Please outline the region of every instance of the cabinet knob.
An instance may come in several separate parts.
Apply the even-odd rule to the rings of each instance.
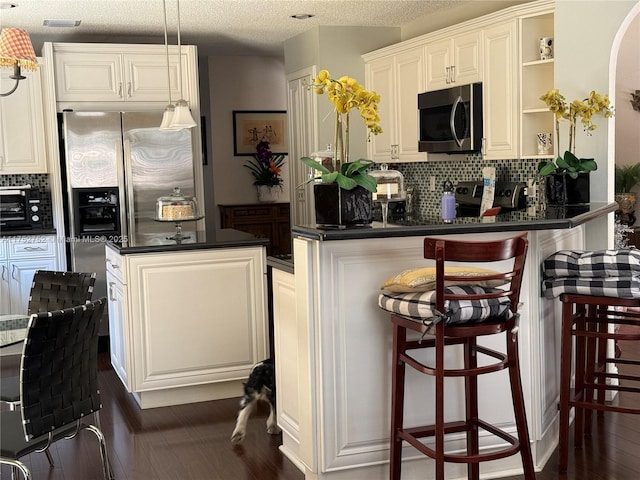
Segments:
[[[451,75],[451,83],[455,83],[455,65],[453,65],[450,67]]]
[[[450,73],[451,67],[446,67],[446,73],[445,80],[446,84],[447,84],[451,83],[450,78]]]
[[[3,281],[7,281],[8,280],[7,276],[8,272],[6,266],[4,265],[2,265],[2,279]]]
[[[131,98],[132,94],[132,87],[131,82],[127,82],[127,94],[128,98]]]
[[[118,96],[122,98],[123,96],[123,86],[122,82],[119,83]]]
[[[47,249],[43,247],[36,246],[36,247],[29,246],[25,246],[24,249],[24,251],[32,252],[37,251],[46,251]]]
[[[115,282],[109,282],[109,300],[112,301],[116,301],[116,299],[113,293],[113,288],[115,284]]]

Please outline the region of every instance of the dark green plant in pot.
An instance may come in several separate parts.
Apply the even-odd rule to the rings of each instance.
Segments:
[[[302,157],[300,160],[306,165],[321,172],[320,180],[324,183],[337,183],[342,189],[351,190],[359,185],[371,192],[376,192],[377,186],[376,179],[365,172],[373,162],[366,159],[361,159],[351,162],[340,164],[340,171],[332,171],[320,163],[309,157]],[[316,178],[311,178],[302,184],[303,185],[312,182]]]
[[[593,158],[578,158],[573,153],[566,151],[563,156],[558,156],[555,161],[549,160],[541,161],[538,165],[538,175],[542,177],[554,174],[566,173],[573,178],[577,178],[579,173],[586,173],[597,170],[597,164]]]

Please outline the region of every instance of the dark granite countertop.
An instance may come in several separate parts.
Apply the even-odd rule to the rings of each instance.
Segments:
[[[530,212],[526,210],[513,211],[486,218],[472,217],[455,218],[451,223],[445,223],[439,218],[417,219],[400,223],[389,223],[385,229],[380,222],[374,222],[372,227],[345,229],[321,229],[308,225],[297,225],[292,227],[292,235],[324,241],[356,239],[437,235],[458,234],[492,232],[564,229],[572,228],[614,211],[618,208],[617,203],[597,202],[585,205],[557,206],[548,206],[545,212]]]
[[[267,266],[273,268],[293,274],[294,272],[294,263],[292,255],[288,254],[281,255],[267,256]]]
[[[9,229],[0,229],[0,237],[13,237],[20,236],[51,235],[55,235],[57,232],[55,228],[26,228],[22,229],[17,229],[13,230]]]
[[[251,234],[237,230],[231,229],[218,229],[206,236],[203,231],[198,233],[197,238],[189,238],[179,243],[174,240],[169,240],[166,238],[167,234],[152,235],[144,239],[136,242],[132,240],[125,242],[118,243],[109,241],[107,245],[122,255],[131,254],[197,250],[223,248],[266,246],[270,241],[266,238],[259,238]]]

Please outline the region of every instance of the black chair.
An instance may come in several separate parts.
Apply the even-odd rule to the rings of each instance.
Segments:
[[[525,479],[533,480],[535,475],[527,426],[518,355],[518,302],[528,243],[525,234],[503,240],[478,242],[424,238],[424,258],[435,260],[435,287],[433,291],[401,294],[380,294],[379,305],[390,312],[393,326],[392,355],[392,407],[390,453],[390,479],[399,480],[401,475],[403,441],[410,444],[421,453],[435,460],[435,479],[445,480],[445,462],[467,463],[468,479],[479,480],[479,463],[521,453]],[[478,397],[478,376],[504,369],[508,370],[517,433],[517,437],[479,418]],[[404,425],[405,375],[406,365],[424,374],[435,378],[435,406],[430,406],[435,412],[435,424],[409,427]],[[465,406],[465,418],[458,421],[445,421],[445,378],[464,378],[464,393],[461,397],[447,400]],[[471,277],[445,269],[445,264],[506,261],[510,259],[512,266],[507,271],[478,274]],[[504,440],[507,446],[495,451],[481,452],[479,434],[481,429]],[[463,368],[445,368],[445,348],[452,345],[461,345],[463,353]],[[478,344],[477,338],[501,333],[506,335],[506,354]],[[445,452],[445,435],[464,432],[466,439],[466,452]],[[428,364],[418,360],[415,351],[432,347],[435,351],[434,359]],[[422,334],[421,340],[408,340],[408,330]],[[494,362],[485,363],[478,360],[480,353]],[[430,437],[434,439],[434,447],[420,441]],[[502,288],[490,288],[491,284],[509,285]]]
[[[28,307],[28,314],[31,315],[35,313],[59,310],[84,304],[91,301],[96,274],[92,273],[68,272],[39,270],[35,272],[30,292]],[[18,376],[0,378],[0,402],[7,403],[11,409],[15,409],[19,403],[20,393]]]
[[[114,478],[109,464],[105,440],[99,427],[100,394],[98,386],[98,367],[97,362],[99,325],[106,301],[104,297],[91,303],[62,310],[33,314],[30,320],[21,360],[20,411],[0,411],[0,463],[11,465],[13,477],[20,470],[25,480],[29,480],[31,476],[27,466],[19,460],[30,453],[46,450],[50,444],[62,438],[71,438],[84,429],[91,430],[99,439],[104,478],[110,480]],[[92,413],[95,420],[94,424],[86,423]]]

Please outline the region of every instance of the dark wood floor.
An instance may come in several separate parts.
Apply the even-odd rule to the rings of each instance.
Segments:
[[[266,434],[267,409],[262,409],[250,421],[244,446],[234,448],[228,439],[234,426],[239,399],[223,400],[171,407],[141,410],[124,390],[109,364],[107,354],[101,354],[100,375],[103,405],[101,416],[102,427],[108,443],[109,453],[116,480],[302,480],[305,476],[277,450],[282,438]],[[607,413],[596,421],[593,436],[587,439],[582,450],[571,449],[568,474],[562,475],[557,474],[557,451],[537,476],[538,480],[635,480],[640,478],[640,416]],[[98,446],[94,436],[88,432],[83,432],[78,439],[57,442],[51,449],[57,466],[49,470],[44,454],[31,454],[25,461],[32,470],[34,480],[89,480],[101,478]],[[0,374],[6,374],[15,369],[15,363],[0,356]],[[623,352],[640,358],[640,346],[622,344]],[[4,465],[0,471],[0,479],[10,479],[9,470]],[[640,398],[633,399],[630,394],[621,393],[621,400],[640,402]],[[524,477],[509,477],[519,480]]]

